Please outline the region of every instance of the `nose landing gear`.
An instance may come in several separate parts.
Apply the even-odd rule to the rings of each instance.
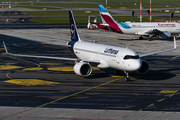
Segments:
[[[124,73],[126,76],[125,81],[127,81],[125,82],[130,81],[129,75],[127,71],[124,71]]]
[[[116,70],[116,74],[119,75],[123,75],[127,78],[125,78],[125,82],[130,81],[129,75],[127,71],[124,71]]]

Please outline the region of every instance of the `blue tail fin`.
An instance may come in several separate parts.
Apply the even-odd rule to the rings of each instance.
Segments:
[[[71,41],[78,42],[76,41],[81,41],[78,33],[76,25],[72,11],[69,11],[69,15],[70,25],[71,39]]]

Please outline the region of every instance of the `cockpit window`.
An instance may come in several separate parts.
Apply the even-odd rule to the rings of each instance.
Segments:
[[[134,56],[130,55],[126,55],[124,58],[124,60],[133,59],[139,59],[139,56],[138,55]]]

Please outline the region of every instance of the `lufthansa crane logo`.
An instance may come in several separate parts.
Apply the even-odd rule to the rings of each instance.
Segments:
[[[75,39],[75,28],[73,24],[71,26],[71,35],[72,39]]]

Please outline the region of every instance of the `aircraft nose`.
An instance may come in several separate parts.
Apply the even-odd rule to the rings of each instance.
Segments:
[[[132,67],[133,71],[139,70],[141,68],[141,64],[142,65],[140,60],[137,61],[132,64]]]

